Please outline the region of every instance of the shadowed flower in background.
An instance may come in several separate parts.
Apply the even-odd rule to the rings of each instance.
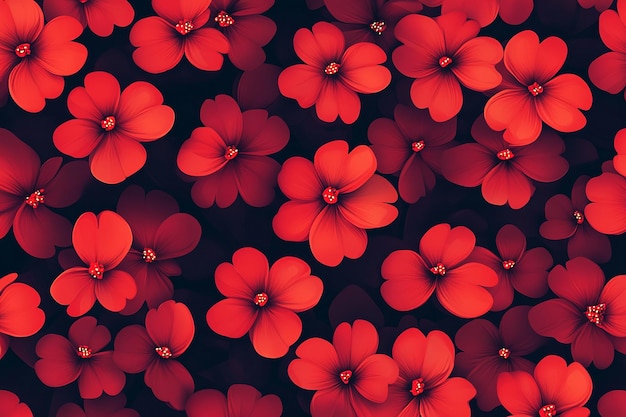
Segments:
[[[442,0],[442,6],[441,13],[446,14],[455,11],[461,11],[465,13],[469,19],[477,21],[481,27],[485,27],[493,23],[498,15],[506,23],[510,25],[518,25],[526,21],[532,12],[534,4],[532,0],[484,0],[480,1],[452,0]]]
[[[0,414],[4,416],[11,417],[33,417],[32,411],[30,409],[25,403],[21,403],[19,397],[13,393],[9,391],[4,390],[0,390]]]
[[[226,395],[214,389],[206,389],[195,392],[189,399],[186,404],[185,410],[188,417],[207,417],[207,409],[211,412],[211,417],[281,417],[283,409],[281,401],[279,397],[273,394],[262,396],[260,392],[251,386],[242,384],[234,384],[229,387]]]
[[[124,394],[122,394],[112,397],[105,395],[97,399],[88,400],[84,400],[84,405],[82,410],[77,404],[71,403],[63,404],[57,411],[56,417],[139,417],[139,413],[133,409],[125,408],[126,398]]]
[[[88,27],[96,35],[102,37],[110,36],[113,32],[114,26],[123,27],[129,26],[133,21],[135,14],[133,7],[127,0],[78,0],[43,0],[43,8],[46,19],[50,20],[59,16],[71,16],[77,20],[82,24],[83,28]]]
[[[598,412],[601,417],[622,417],[625,409],[626,409],[626,390],[613,390],[606,393],[599,399],[597,404]]]

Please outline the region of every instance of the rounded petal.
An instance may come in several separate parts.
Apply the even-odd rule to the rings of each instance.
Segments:
[[[186,305],[172,300],[168,300],[161,304],[158,308],[149,310],[146,316],[146,330],[152,341],[159,346],[166,346],[170,348],[173,358],[180,356],[190,345],[195,332],[195,326],[191,313]]]
[[[288,309],[276,306],[264,309],[259,313],[250,331],[250,338],[255,350],[260,356],[268,358],[278,358],[287,354],[289,347],[295,343],[300,336],[302,329],[302,323],[298,315]]]
[[[249,332],[257,319],[259,313],[257,308],[253,303],[253,299],[245,300],[234,298],[228,298],[213,305],[208,311],[206,315],[206,319],[207,323],[212,330],[220,335],[232,338],[238,338],[242,337]]]

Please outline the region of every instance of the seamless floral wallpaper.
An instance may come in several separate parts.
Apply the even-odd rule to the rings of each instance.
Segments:
[[[0,416],[5,417],[501,417],[626,417],[626,102],[626,0],[0,0]]]

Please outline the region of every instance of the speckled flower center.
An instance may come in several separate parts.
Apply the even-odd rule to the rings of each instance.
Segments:
[[[92,354],[92,350],[86,345],[82,345],[78,347],[76,352],[79,357],[83,359],[91,358]]]
[[[18,57],[23,58],[31,54],[31,47],[30,43],[22,43],[15,48],[15,53]]]
[[[532,84],[527,87],[531,95],[536,97],[537,96],[541,94],[544,90],[542,86],[536,82],[533,82]]]
[[[593,306],[588,306],[586,312],[585,310],[585,315],[588,320],[592,323],[596,325],[600,325],[603,321],[606,310],[606,303],[601,303]]]
[[[347,385],[349,382],[353,374],[351,370],[345,370],[340,373],[339,376],[342,383]]]
[[[228,27],[234,24],[235,20],[225,11],[220,11],[216,16],[214,19],[218,24],[219,26],[223,28]]]
[[[425,148],[425,142],[422,140],[418,140],[420,141],[415,141],[411,143],[411,148],[413,152],[419,152]]]
[[[328,204],[336,204],[338,201],[338,197],[339,193],[337,189],[331,186],[329,186],[323,191],[322,196],[323,200]]]
[[[341,65],[335,62],[330,62],[332,63],[328,64],[324,70],[324,73],[327,75],[334,75],[338,73],[340,66]]]
[[[161,358],[168,359],[172,357],[172,353],[169,347],[165,346],[160,346],[162,347],[156,347],[155,350],[156,352]]]
[[[441,263],[437,263],[436,265],[430,268],[430,270],[434,275],[445,276],[446,272],[446,266]]]
[[[498,355],[501,357],[505,359],[507,359],[509,358],[511,353],[510,349],[504,347],[500,349],[499,348]]]
[[[229,145],[226,149],[224,156],[226,160],[231,160],[233,159],[238,155],[239,151],[235,146]]]
[[[103,275],[105,271],[105,269],[103,265],[97,262],[92,262],[88,270],[89,275],[93,278],[99,280],[103,279]]]
[[[37,208],[40,204],[44,204],[45,200],[44,194],[44,189],[42,188],[35,191],[25,198],[25,203],[33,208]]]
[[[411,387],[410,392],[413,396],[418,396],[418,395],[423,393],[425,389],[425,384],[423,380],[423,378],[416,378],[418,379],[414,379],[411,383]]]
[[[447,56],[444,56],[439,59],[439,64],[441,68],[445,68],[452,64],[452,60],[451,58]]]
[[[386,26],[385,22],[381,20],[382,21],[376,21],[372,22],[369,26],[371,30],[373,30],[376,34],[381,35],[385,31],[386,27]]]
[[[116,124],[116,120],[114,116],[107,116],[106,118],[101,121],[101,128],[105,130],[106,131],[110,131],[114,129]]]
[[[254,304],[260,307],[262,307],[266,305],[268,301],[268,296],[266,293],[262,292],[257,294],[256,294],[253,301],[254,301]]]
[[[553,403],[548,405],[544,405],[538,412],[540,417],[552,417],[556,416],[556,407]]]
[[[182,35],[186,35],[191,32],[194,28],[194,25],[192,21],[188,20],[181,20],[175,25],[175,29]]]
[[[150,248],[144,248],[143,252],[142,253],[142,258],[146,263],[150,263],[154,262],[157,258],[156,254],[154,250]]]
[[[497,158],[503,161],[509,160],[515,157],[514,153],[508,148],[501,151],[500,151],[496,154]]]
[[[512,260],[504,260],[502,263],[502,265],[505,270],[509,270],[513,268],[515,266],[516,262]]]
[[[573,213],[573,216],[575,220],[578,225],[582,224],[584,221],[584,214],[577,210],[576,209]]]

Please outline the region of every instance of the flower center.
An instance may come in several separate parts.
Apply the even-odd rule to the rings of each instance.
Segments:
[[[194,29],[194,24],[189,20],[179,20],[179,22],[175,25],[175,29],[182,35],[186,35]]]
[[[431,268],[430,267],[430,271],[435,275],[437,275],[444,276],[446,273],[446,267],[441,263],[437,263],[436,265]]]
[[[425,144],[423,140],[418,140],[420,141],[416,141],[412,142],[411,147],[412,151],[417,152],[415,153],[419,152],[425,148]]]
[[[342,371],[339,376],[342,382],[347,385],[349,383],[350,379],[352,376],[352,371],[350,370],[344,370],[346,371]]]
[[[425,389],[425,384],[422,378],[417,378],[419,379],[414,379],[411,384],[411,386],[410,393],[414,396],[418,396],[418,395],[423,393]]]
[[[114,129],[116,122],[116,120],[114,116],[107,116],[106,118],[101,121],[101,128],[105,130],[106,131],[110,131]]]
[[[15,53],[18,57],[23,58],[31,54],[31,47],[30,43],[22,43],[15,48]]]
[[[215,18],[214,20],[219,24],[219,26],[223,28],[228,27],[234,24],[235,20],[225,11],[221,11]]]
[[[25,198],[25,203],[33,208],[37,208],[39,205],[44,203],[44,189],[42,188],[40,189],[35,191]]]
[[[599,304],[587,307],[585,315],[590,322],[596,325],[600,325],[602,323],[606,309],[606,303],[601,303]]]
[[[330,62],[332,63],[328,64],[324,70],[324,73],[328,75],[333,75],[338,73],[340,66],[341,65],[335,62]]]
[[[532,84],[527,87],[530,94],[536,97],[544,91],[543,87],[536,82],[532,82],[534,83]]]
[[[584,221],[584,216],[580,211],[576,210],[573,212],[573,216],[575,220],[578,225],[582,224]]]
[[[90,265],[88,272],[91,277],[99,280],[103,279],[103,275],[105,271],[103,265],[97,262],[92,262]]]
[[[509,149],[505,149],[503,150],[498,152],[496,155],[500,160],[504,161],[512,159],[515,156],[513,152]]]
[[[502,265],[505,270],[509,270],[513,268],[515,266],[516,262],[512,260],[506,260],[502,262]]]
[[[381,20],[382,21],[376,21],[372,22],[369,26],[371,30],[373,30],[376,34],[381,35],[385,31],[386,27],[386,26],[385,22]]]
[[[445,68],[449,66],[452,62],[452,60],[450,57],[444,56],[439,59],[439,64],[441,68]]]
[[[154,250],[150,248],[144,248],[143,252],[142,253],[142,258],[146,263],[150,263],[154,262],[157,258],[156,254]]]
[[[257,294],[256,294],[254,298],[254,304],[260,307],[262,307],[266,305],[268,301],[268,296],[266,293],[262,292]]]
[[[500,349],[499,348],[498,355],[501,357],[505,359],[508,359],[510,356],[510,349],[504,347]]]
[[[76,352],[79,357],[83,359],[91,358],[92,354],[92,350],[86,345],[82,345],[78,347]]]
[[[337,189],[333,187],[329,186],[324,191],[322,195],[324,201],[328,204],[336,204],[338,201],[338,195],[339,193]]]
[[[160,346],[162,347],[156,347],[155,350],[156,352],[161,358],[168,359],[172,357],[172,353],[169,347],[165,346]]]
[[[233,159],[238,155],[239,151],[235,146],[229,145],[226,149],[224,156],[226,160],[231,160]]]
[[[554,417],[556,414],[556,407],[554,404],[550,404],[542,407],[539,411],[539,416],[542,417]]]

